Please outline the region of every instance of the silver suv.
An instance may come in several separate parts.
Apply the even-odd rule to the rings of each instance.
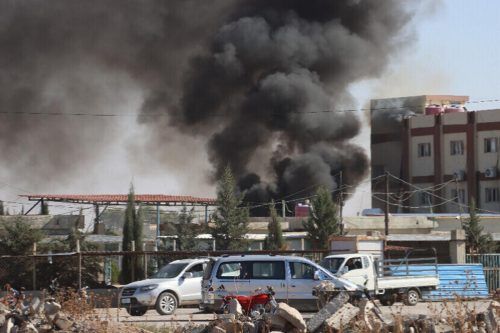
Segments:
[[[174,313],[177,307],[182,305],[199,304],[201,300],[201,282],[204,270],[208,261],[207,257],[202,259],[186,259],[174,261],[163,267],[154,275],[148,279],[134,282],[124,286],[121,291],[120,300],[121,305],[126,308],[127,312],[133,316],[140,316],[146,313],[147,310],[155,308],[158,313],[162,315],[168,315]]]

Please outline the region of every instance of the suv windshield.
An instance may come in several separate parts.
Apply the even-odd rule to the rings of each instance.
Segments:
[[[178,276],[181,272],[188,264],[186,263],[171,263],[161,268],[157,273],[152,276],[150,277],[154,279],[163,278],[173,278]]]
[[[321,266],[325,268],[331,272],[335,274],[337,272],[341,265],[344,261],[345,258],[340,257],[337,257],[333,258],[325,258],[320,264]]]

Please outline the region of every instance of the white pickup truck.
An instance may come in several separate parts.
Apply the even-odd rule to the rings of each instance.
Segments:
[[[437,263],[436,258],[413,259],[403,258],[405,259],[374,260],[374,256],[370,254],[363,254],[356,253],[352,254],[336,254],[325,257],[321,263],[321,265],[337,276],[348,280],[366,288],[372,295],[380,300],[383,305],[391,305],[397,300],[401,300],[407,305],[416,305],[421,297],[421,291],[428,289],[436,289],[439,283],[439,277],[437,271]]]

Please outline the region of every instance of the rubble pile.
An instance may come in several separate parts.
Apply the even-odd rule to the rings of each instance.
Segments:
[[[296,333],[305,332],[309,333],[338,332],[386,332],[409,333],[417,332],[428,333],[468,332],[487,333],[500,333],[500,302],[493,301],[486,312],[477,314],[471,313],[469,318],[430,318],[421,314],[415,318],[396,316],[389,318],[384,316],[376,303],[365,298],[354,301],[347,292],[340,291],[326,303],[324,307],[306,322],[298,311],[285,303],[280,303],[272,314],[265,313],[258,317],[245,316],[236,300],[230,307],[230,313],[218,315],[216,319],[207,325],[195,325],[177,328],[176,333],[270,333],[289,332]]]
[[[43,304],[38,298],[33,298],[29,304],[20,304],[15,307],[10,307],[0,302],[0,333],[27,333],[76,332],[81,333],[85,332],[94,333],[107,332],[111,333],[115,332],[126,333],[148,333],[147,331],[135,327],[123,325],[119,323],[112,323],[98,318],[86,317],[75,318],[63,311],[61,305],[52,298],[47,299]]]

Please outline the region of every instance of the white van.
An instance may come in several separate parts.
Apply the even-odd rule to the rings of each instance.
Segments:
[[[208,263],[202,282],[202,302],[199,307],[204,310],[217,311],[220,307],[222,298],[227,295],[252,295],[258,287],[264,289],[270,285],[274,290],[277,301],[283,301],[301,310],[317,310],[317,298],[312,295],[312,289],[322,280],[330,280],[340,289],[355,291],[361,289],[357,285],[344,279],[338,278],[324,268],[307,259],[294,256],[252,255],[241,255],[237,256],[224,256]]]

